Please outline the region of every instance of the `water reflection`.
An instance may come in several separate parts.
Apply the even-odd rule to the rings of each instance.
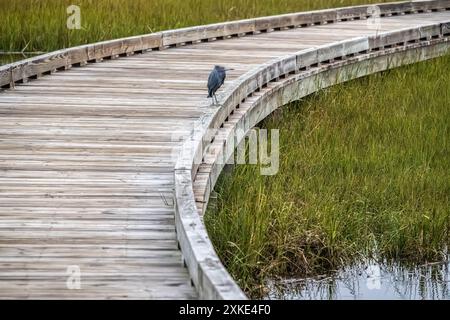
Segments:
[[[13,62],[25,59],[33,56],[34,55],[16,54],[0,54],[0,65],[8,64]]]
[[[331,275],[305,279],[288,279],[280,281],[269,281],[268,286],[269,292],[265,299],[304,299],[308,300],[353,299],[388,299],[392,300],[403,299],[413,300],[436,299],[449,299],[448,280],[449,261],[442,263],[436,263],[413,267],[372,263],[354,266],[341,270]]]

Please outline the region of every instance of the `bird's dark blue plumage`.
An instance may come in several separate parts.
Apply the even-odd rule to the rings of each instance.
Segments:
[[[209,75],[207,87],[208,87],[208,98],[216,98],[215,95],[216,91],[222,86],[225,80],[226,76],[226,71],[227,71],[224,67],[216,65]],[[217,98],[216,101],[217,103]]]

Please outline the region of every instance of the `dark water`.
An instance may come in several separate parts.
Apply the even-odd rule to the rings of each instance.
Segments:
[[[13,62],[25,59],[29,57],[31,56],[21,55],[23,54],[18,55],[4,54],[0,54],[0,65],[8,64]]]
[[[354,266],[341,270],[330,275],[313,278],[301,279],[288,279],[281,281],[272,281],[268,283],[268,292],[266,299],[334,300],[351,300],[358,299],[373,300],[377,299],[402,300],[423,300],[450,299],[448,270],[450,266],[449,261],[441,263],[435,263],[412,267],[402,267],[398,265],[382,265],[375,263],[370,263],[363,266]]]

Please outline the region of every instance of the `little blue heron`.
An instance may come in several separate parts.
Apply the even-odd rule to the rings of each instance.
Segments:
[[[208,87],[208,98],[212,98],[215,99],[216,104],[218,104],[217,98],[215,94],[218,89],[222,86],[225,80],[226,76],[226,71],[232,70],[234,69],[226,69],[222,66],[216,65],[209,75],[207,87]]]

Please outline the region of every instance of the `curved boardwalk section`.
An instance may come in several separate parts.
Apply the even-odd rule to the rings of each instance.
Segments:
[[[219,158],[227,159],[232,152],[226,148],[236,128],[249,129],[278,107],[328,85],[392,67],[443,55],[448,49],[450,30],[450,1],[420,1],[397,4],[380,5],[381,15],[377,28],[369,27],[366,6],[264,18],[170,31],[69,49],[0,68],[0,84],[4,89],[0,94],[0,298],[127,298],[168,299],[222,298],[245,299],[243,294],[220,263],[209,241],[201,219],[211,191],[223,166]],[[206,78],[215,63],[232,68],[220,97],[222,107],[210,107],[206,95]]]

